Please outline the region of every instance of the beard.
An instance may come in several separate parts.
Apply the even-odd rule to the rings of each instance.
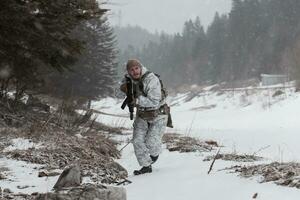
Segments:
[[[131,77],[135,80],[139,80],[141,76],[141,74],[135,74]]]

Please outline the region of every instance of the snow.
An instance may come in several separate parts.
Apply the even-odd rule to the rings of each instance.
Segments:
[[[31,141],[28,139],[18,138],[14,138],[16,139],[12,139],[12,144],[4,149],[3,151],[6,152],[16,150],[26,150],[32,148],[41,148],[42,146],[42,144],[36,144]]]
[[[4,158],[0,158],[0,168],[7,168],[7,172],[5,169],[4,174],[8,178],[0,181],[0,187],[4,189],[5,188],[9,188],[12,192],[19,193],[25,193],[30,194],[34,192],[44,192],[42,193],[48,192],[52,189],[56,181],[58,176],[54,177],[38,177],[39,168],[43,166],[41,165],[33,164],[29,164],[25,162]]]
[[[166,150],[162,153],[160,159],[153,165],[153,173],[139,176],[130,175],[129,180],[131,180],[133,183],[126,186],[128,199],[133,200],[168,200],[166,199],[179,200],[187,199],[189,200],[208,199],[215,200],[222,199],[239,200],[250,199],[256,193],[258,193],[258,199],[271,200],[287,200],[299,199],[300,195],[300,191],[297,189],[280,187],[270,183],[259,184],[258,179],[246,179],[238,177],[234,174],[230,174],[223,171],[218,172],[217,169],[221,169],[225,167],[231,166],[232,163],[217,160],[214,166],[215,169],[208,175],[207,172],[209,168],[210,162],[202,162],[203,156],[196,153],[171,153]],[[121,162],[125,168],[126,167],[130,173],[138,166],[133,155],[132,147],[130,146],[123,155]]]
[[[294,88],[279,86],[241,88],[233,90],[213,91],[214,86],[204,88],[202,93],[196,94],[195,98],[188,98],[194,93],[179,94],[168,99],[172,114],[174,129],[167,129],[167,132],[174,132],[202,139],[213,139],[223,146],[220,153],[254,154],[264,157],[264,161],[249,163],[250,164],[268,163],[273,161],[286,162],[291,161],[300,162],[300,156],[299,134],[300,126],[298,116],[300,109],[300,93],[294,93]],[[224,199],[236,200],[251,199],[254,194],[258,194],[256,199],[269,200],[296,200],[300,198],[300,189],[278,186],[271,182],[260,184],[261,177],[256,177],[249,179],[241,178],[235,173],[230,173],[223,168],[244,163],[217,160],[210,174],[206,174],[211,162],[203,162],[205,156],[217,153],[186,153],[168,152],[165,148],[159,159],[153,166],[153,173],[134,177],[131,172],[139,167],[135,157],[132,145],[128,145],[122,152],[122,158],[117,161],[129,171],[129,179],[132,183],[125,186],[129,200],[164,200],[168,199],[177,200],[209,199],[213,200]],[[35,166],[16,161],[0,158],[0,165],[10,168],[11,178],[18,177],[16,182],[0,181],[0,187],[10,188],[14,191],[18,191],[15,185],[35,185],[20,191],[49,191],[53,184],[52,179],[37,178],[36,172],[32,170]],[[99,122],[120,127],[132,128],[132,122],[129,118],[128,108],[121,110],[121,100],[107,98],[92,104],[93,108],[106,114],[97,114]],[[131,135],[118,136],[119,140],[126,142]],[[282,95],[273,97],[274,93],[278,90],[284,91]],[[30,173],[30,177],[36,177],[31,179],[31,183],[25,183]],[[15,142],[11,148],[22,148]],[[29,141],[26,146],[31,146]],[[125,143],[118,147],[124,147]]]
[[[173,112],[174,123],[179,132],[193,136],[208,139],[215,139],[225,146],[239,152],[248,153],[252,153],[263,147],[270,145],[271,147],[262,152],[263,156],[279,161],[300,161],[300,156],[296,154],[300,149],[295,139],[297,137],[300,126],[298,122],[298,114],[300,110],[300,101],[299,94],[292,93],[292,89],[286,91],[286,94],[278,97],[271,97],[275,90],[267,89],[269,90],[257,92],[248,96],[244,96],[245,91],[237,92],[234,95],[229,93],[218,96],[215,93],[207,94],[207,96],[195,98],[183,106],[177,105],[172,108]],[[201,105],[211,104],[218,105],[212,109],[196,111],[192,109]],[[243,106],[244,101],[251,103],[247,106]]]
[[[294,87],[275,86],[254,88],[253,87],[222,91],[211,91],[213,86],[204,88],[202,93],[185,103],[190,94],[180,94],[168,100],[172,111],[174,129],[167,129],[167,132],[175,132],[203,139],[212,139],[225,146],[221,149],[222,153],[256,154],[264,157],[266,163],[274,161],[284,162],[293,161],[300,162],[300,157],[298,153],[300,149],[299,138],[300,123],[298,123],[298,114],[300,110],[300,95],[294,92]],[[299,189],[278,186],[273,183],[259,183],[260,177],[249,179],[240,178],[235,174],[227,172],[221,169],[242,163],[217,160],[211,173],[207,174],[211,162],[203,162],[204,155],[193,153],[182,154],[165,151],[161,154],[158,162],[153,166],[153,173],[140,176],[133,176],[132,171],[139,168],[131,144],[123,150],[122,158],[119,162],[127,169],[130,174],[129,178],[133,183],[126,186],[129,200],[142,200],[189,199],[225,199],[236,200],[251,199],[254,194],[258,193],[257,199],[288,200],[300,199],[300,193]],[[121,112],[119,102],[113,99],[107,99],[93,104],[98,108],[102,107],[100,111],[123,115],[128,114],[127,110]],[[115,119],[102,115],[101,122],[110,124]],[[132,127],[132,120],[122,118],[125,127]],[[273,97],[277,90],[281,90],[285,94]]]
[[[264,147],[269,146],[269,147],[260,152],[261,155],[275,161],[300,161],[300,155],[297,153],[300,149],[296,139],[300,125],[298,118],[298,114],[300,110],[300,97],[298,93],[294,93],[294,88],[289,88],[281,89],[282,85],[254,88],[243,88],[225,91],[220,94],[220,92],[208,91],[213,87],[204,88],[205,91],[186,103],[185,101],[188,97],[188,94],[180,94],[169,99],[169,104],[174,106],[171,107],[174,129],[168,129],[167,132],[175,132],[190,136],[206,139],[214,139],[226,147],[227,151],[236,151],[244,153],[253,153]],[[122,117],[100,115],[98,120],[106,124],[111,124],[128,128],[132,128],[132,121],[129,120],[127,107],[123,112],[120,108],[121,101],[110,98],[93,103],[95,109],[99,109],[106,113],[112,113],[118,115],[122,115]],[[285,94],[273,97],[271,96],[280,88]]]
[[[8,159],[0,156],[0,172],[8,179],[0,180],[0,188],[9,188],[13,192],[18,193],[20,192],[30,194],[34,192],[47,192],[51,190],[55,183],[57,177],[38,177],[39,169],[43,166],[41,165],[33,164],[29,164],[25,162],[21,161],[17,161],[12,159]],[[2,151],[5,152],[19,150],[26,150],[30,148],[41,148],[43,144],[38,144],[34,143],[28,139],[20,138],[16,138],[11,140],[11,144]]]

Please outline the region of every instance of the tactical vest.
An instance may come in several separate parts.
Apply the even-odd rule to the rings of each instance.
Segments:
[[[161,87],[161,98],[160,102],[161,102],[166,99],[166,98],[168,94],[166,89],[163,84],[162,80],[160,79],[160,75],[159,75],[155,73],[154,74],[159,80]],[[147,95],[144,91],[143,80],[144,82],[144,80],[147,76],[148,75],[153,72],[150,71],[148,71],[144,73],[141,78],[139,82],[139,90],[142,92],[143,96],[147,97]]]
[[[164,102],[164,104],[158,109],[158,113],[166,115],[168,115],[167,122],[167,127],[173,128],[172,120],[170,111],[170,107]],[[159,80],[161,87],[161,98],[160,103],[162,103],[166,98],[168,94],[166,89],[163,85],[163,83],[158,74],[154,73],[157,77]],[[138,85],[139,89],[145,97],[146,96],[148,95],[144,92],[143,82],[146,77],[149,74],[153,72],[147,71],[141,78]],[[143,119],[143,115],[147,115],[147,114],[151,117],[148,119],[153,119],[154,116],[155,118],[155,114],[158,114],[154,111],[156,113],[151,113],[144,112],[140,112],[139,116]],[[144,116],[144,119],[147,119],[148,116]]]

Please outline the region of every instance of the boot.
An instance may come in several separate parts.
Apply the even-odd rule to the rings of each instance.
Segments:
[[[149,166],[143,167],[139,170],[134,170],[133,174],[136,175],[138,175],[146,173],[151,173],[152,171],[152,167],[150,164]]]
[[[159,155],[155,156],[150,155],[152,162],[152,164],[156,162],[158,159]]]

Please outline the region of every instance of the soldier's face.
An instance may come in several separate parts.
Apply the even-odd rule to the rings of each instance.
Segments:
[[[134,79],[139,79],[141,76],[141,67],[139,66],[133,66],[128,69],[128,74]]]

